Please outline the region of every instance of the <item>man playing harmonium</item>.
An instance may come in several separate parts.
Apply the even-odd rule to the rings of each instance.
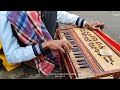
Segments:
[[[100,29],[103,29],[104,28],[104,24],[99,22],[93,23],[95,22],[90,22],[86,20],[81,18],[77,15],[71,14],[65,11],[20,11],[0,11],[0,40],[2,43],[2,47],[3,51],[9,65],[8,65],[4,65],[6,68],[10,66],[11,64],[15,64],[17,65],[23,62],[29,61],[33,60],[34,64],[35,64],[38,71],[38,72],[42,72],[44,75],[48,76],[53,69],[54,69],[55,65],[59,65],[60,58],[59,55],[59,51],[65,53],[64,47],[66,47],[68,50],[72,48],[72,47],[71,43],[66,40],[54,40],[55,33],[58,26],[58,23],[62,23],[66,24],[75,25],[81,28],[88,28],[91,30],[97,30],[99,29],[95,27],[100,27]],[[12,66],[15,67],[13,66],[17,67],[15,65]],[[5,62],[4,59],[3,62]]]

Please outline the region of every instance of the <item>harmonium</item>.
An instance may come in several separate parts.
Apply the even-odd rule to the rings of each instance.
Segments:
[[[100,30],[91,31],[91,30],[84,28],[72,27],[74,28],[66,28],[58,29],[56,33],[57,39],[65,39],[69,41],[73,46],[73,48],[69,51],[68,52],[66,48],[66,52],[65,54],[61,53],[61,62],[64,62],[60,65],[63,65],[64,63],[64,68],[66,68],[66,72],[62,72],[65,73],[67,73],[69,78],[72,79],[100,79],[108,77],[112,77],[113,79],[118,78],[120,77],[120,45],[114,40]],[[64,69],[63,71],[65,71]]]

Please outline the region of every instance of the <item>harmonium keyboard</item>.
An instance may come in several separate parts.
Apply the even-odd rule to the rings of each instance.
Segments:
[[[57,32],[56,37],[57,35],[57,39],[65,39],[69,41],[73,46],[73,48],[69,51],[68,52],[66,48],[66,52],[65,54],[61,53],[61,57],[62,57],[61,61],[63,61],[68,75],[70,79],[89,79],[96,78],[98,79],[107,77],[111,77],[115,78],[119,77],[120,71],[120,45],[114,40],[100,30],[92,31],[88,29],[83,28],[73,27],[74,28],[70,28],[58,29]],[[66,73],[65,71],[64,73]]]

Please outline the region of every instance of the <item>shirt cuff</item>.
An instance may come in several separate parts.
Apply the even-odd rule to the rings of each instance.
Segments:
[[[40,44],[35,44],[37,45],[32,45],[33,51],[36,57],[37,56],[41,53],[41,51],[39,45]]]
[[[43,48],[41,43],[34,45],[32,45],[33,51],[36,57],[37,56],[40,54],[42,54],[44,56],[52,52],[51,51],[48,47],[48,49],[45,49]]]
[[[76,21],[76,25],[80,27],[81,28],[85,27],[85,23],[86,23],[85,19],[83,19],[79,17],[78,17]]]
[[[83,24],[83,28],[85,28],[86,20],[85,20]]]
[[[39,47],[43,56],[45,56],[51,53],[53,52],[48,48],[46,49],[43,48],[41,43],[39,43]]]

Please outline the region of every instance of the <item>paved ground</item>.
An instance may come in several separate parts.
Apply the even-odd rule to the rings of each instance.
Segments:
[[[70,11],[68,12],[73,13],[79,15],[79,16],[88,20],[97,20],[101,22],[105,23],[105,27],[103,31],[108,34],[108,35],[119,43],[120,43],[120,39],[118,38],[120,35],[120,11]],[[20,66],[14,70],[8,73],[4,68],[0,68],[0,79],[60,79],[61,74],[58,68],[55,68],[55,69],[51,75],[47,77],[46,77],[41,74],[40,74],[34,69],[30,67],[25,65],[22,65]]]

